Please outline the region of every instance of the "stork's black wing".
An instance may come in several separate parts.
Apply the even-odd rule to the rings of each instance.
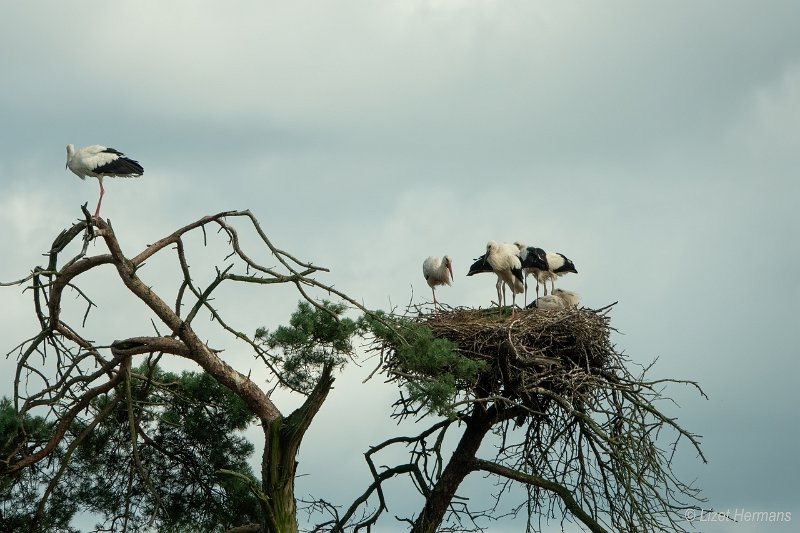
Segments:
[[[493,270],[486,259],[486,253],[475,260],[475,261],[470,267],[467,277],[479,273],[492,272]]]
[[[124,156],[124,154],[112,148],[107,148],[102,152],[117,155],[118,157],[93,169],[93,172],[97,174],[125,176],[139,176],[143,174],[143,167],[136,161]]]
[[[529,268],[533,268],[545,271],[548,270],[548,264],[546,258],[546,253],[543,249],[535,247],[528,247],[525,259],[522,263],[522,267],[527,269]]]

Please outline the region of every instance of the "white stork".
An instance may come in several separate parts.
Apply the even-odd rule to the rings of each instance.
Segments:
[[[515,294],[524,292],[524,278],[522,272],[522,265],[517,247],[511,244],[500,244],[494,241],[487,242],[485,260],[497,275],[499,279],[497,286],[498,290],[498,300],[500,300],[500,288],[503,282],[511,289],[512,295],[512,317],[515,311]],[[503,300],[502,305],[505,305],[505,293],[503,289]]]
[[[67,160],[66,167],[83,180],[88,176],[97,178],[100,185],[100,195],[94,217],[95,219],[99,218],[99,213],[104,192],[103,181],[104,176],[121,177],[137,177],[143,175],[143,167],[136,161],[124,156],[124,154],[114,149],[99,145],[94,145],[75,150],[74,145],[68,144],[66,148],[67,152]]]
[[[550,295],[545,295],[538,298],[528,306],[528,308],[547,309],[562,309],[570,307],[577,307],[579,302],[578,295],[574,292],[565,290],[558,288],[560,289],[554,289]]]
[[[453,279],[452,266],[452,259],[447,255],[441,257],[429,256],[423,263],[423,275],[432,292],[433,297],[434,309],[438,304],[435,294],[435,287],[439,285],[446,285],[450,286]]]
[[[527,306],[527,278],[529,274],[534,274],[535,278],[539,272],[546,272],[548,268],[546,253],[543,249],[531,246],[531,248],[518,241],[513,243],[518,249],[519,256],[522,262],[522,266],[525,276],[524,289],[525,287],[524,302]],[[537,299],[538,297],[538,276],[537,278]]]
[[[498,279],[496,284],[497,298],[497,306],[502,307],[505,303],[505,287],[507,284],[498,272],[496,272],[492,266],[487,260],[487,253],[484,254],[477,258],[468,271],[467,276],[471,276],[478,273],[482,273],[495,272]],[[522,270],[518,272],[511,270],[515,277],[514,285],[512,285],[512,293],[521,292],[518,287],[523,281]],[[508,253],[516,253],[516,250],[510,247],[506,244],[500,244],[499,246]],[[514,287],[517,288],[516,292]]]
[[[531,272],[537,280],[537,299],[539,294],[539,283],[544,284],[544,295],[547,295],[547,288],[546,283],[549,279],[551,283],[551,292],[555,289],[554,284],[554,280],[558,277],[570,272],[577,273],[574,263],[561,253],[545,252],[541,248],[527,247],[522,243],[518,241],[514,243],[522,254],[522,250],[528,250],[527,257],[536,256],[540,258],[543,252],[546,265],[543,269],[542,265],[536,266],[531,265],[530,270],[526,270],[526,275]]]

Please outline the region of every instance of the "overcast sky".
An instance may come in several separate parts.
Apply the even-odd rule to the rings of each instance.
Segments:
[[[99,192],[96,180],[81,181],[64,168],[66,143],[111,145],[141,162],[146,172],[139,180],[107,180],[102,215],[111,219],[125,251],[133,256],[145,245],[204,215],[231,209],[252,209],[276,245],[332,271],[321,278],[376,309],[429,299],[420,266],[426,255],[452,255],[457,279],[437,294],[449,305],[488,305],[495,279],[463,276],[489,240],[523,241],[568,255],[580,273],[562,278],[560,286],[579,292],[583,304],[597,308],[619,300],[612,314],[617,344],[636,363],[659,359],[652,376],[697,379],[710,399],[678,387],[668,391],[679,403],[669,410],[687,429],[702,435],[707,466],[687,452],[679,463],[686,479],[696,479],[713,508],[792,512],[800,521],[800,467],[796,377],[800,369],[798,203],[800,199],[800,4],[793,1],[387,1],[350,0],[335,2],[1,2],[0,33],[0,225],[0,281],[20,278],[37,265],[57,233],[79,216],[82,202],[94,207]],[[378,381],[360,385],[374,362],[346,368],[301,448],[299,492],[342,501],[363,489],[367,472],[360,452],[398,431],[386,418],[397,390]],[[149,319],[131,298],[115,303],[113,271],[87,289],[102,307],[88,319],[86,335],[100,342],[148,333]],[[231,311],[244,331],[285,322],[297,298],[290,290],[228,293]],[[16,288],[0,289],[0,338],[4,354],[36,326],[27,297]],[[792,525],[740,523],[697,527],[703,531],[790,531]],[[177,274],[168,260],[151,266],[147,282],[166,289]],[[244,372],[261,370],[241,345],[230,344],[225,357]],[[212,254],[198,251],[195,270],[213,276]],[[12,361],[3,361],[2,394],[10,394]],[[382,527],[396,528],[392,517],[406,508],[391,511]],[[278,407],[289,413],[293,398]]]

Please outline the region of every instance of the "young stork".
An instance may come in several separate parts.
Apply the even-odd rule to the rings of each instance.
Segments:
[[[516,294],[524,292],[524,279],[522,271],[522,264],[517,247],[511,244],[500,244],[494,241],[487,242],[485,260],[502,282],[510,288],[512,293],[512,317],[515,312],[515,298]],[[500,298],[500,288],[501,284],[498,280],[498,301]],[[503,305],[505,305],[505,293],[503,289]]]
[[[434,307],[436,309],[438,305],[435,294],[435,287],[439,285],[446,285],[450,286],[453,279],[452,266],[452,259],[447,255],[441,257],[429,256],[423,263],[423,275],[427,283],[432,291]]]
[[[507,284],[498,272],[497,273],[487,259],[487,252],[475,260],[468,271],[467,276],[471,276],[478,273],[496,272],[497,278],[496,288],[498,307],[505,305],[505,288]],[[524,288],[524,285],[521,269],[519,272],[512,271],[515,277],[514,285],[509,285],[512,289],[512,293],[515,294],[519,292],[520,282]],[[499,246],[509,253],[516,253],[516,250],[506,244],[500,244]]]
[[[561,253],[545,252],[541,248],[527,247],[522,243],[518,241],[514,243],[520,251],[521,256],[527,249],[527,256],[531,258],[531,254],[540,257],[543,252],[546,265],[543,269],[542,265],[536,266],[531,266],[529,271],[526,268],[526,277],[528,273],[533,274],[537,281],[537,299],[539,294],[539,285],[541,282],[544,286],[544,295],[547,295],[547,288],[546,283],[549,279],[551,283],[551,292],[555,289],[554,284],[554,280],[558,277],[570,272],[577,273],[574,263]]]
[[[123,153],[114,149],[99,145],[94,145],[75,150],[74,145],[70,144],[66,146],[67,154],[67,162],[65,168],[69,168],[77,176],[84,180],[88,176],[97,178],[100,186],[100,195],[94,217],[98,219],[104,191],[103,180],[104,176],[119,177],[137,177],[143,175],[143,167],[135,160],[125,157]]]
[[[527,278],[529,274],[533,274],[536,278],[536,273],[549,270],[546,257],[546,253],[543,249],[531,246],[531,248],[518,241],[513,244],[518,248],[523,270],[525,275],[524,290],[524,304],[527,305]],[[537,299],[538,297],[538,278],[537,280]]]
[[[546,295],[539,297],[526,308],[549,309],[563,309],[569,307],[577,307],[579,302],[578,295],[574,292],[565,290],[558,288],[560,289],[554,289],[550,295]]]

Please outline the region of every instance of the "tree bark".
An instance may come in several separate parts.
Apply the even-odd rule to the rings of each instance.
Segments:
[[[264,512],[266,531],[270,533],[298,533],[294,485],[297,463],[296,457],[304,435],[314,417],[325,400],[332,386],[333,381],[331,364],[327,364],[323,369],[320,379],[302,406],[285,418],[281,417],[264,424],[265,441],[266,439],[262,460],[262,475],[263,491],[267,499],[261,503]]]
[[[474,468],[475,457],[483,439],[496,420],[496,411],[492,408],[486,410],[480,406],[476,406],[469,418],[466,419],[466,428],[451,458],[434,487],[421,513],[416,520],[411,533],[434,533],[442,521],[447,510],[459,486],[463,480]]]
[[[260,524],[252,523],[238,526],[228,530],[223,533],[261,533],[262,529]]]
[[[279,418],[281,413],[266,394],[246,376],[237,371],[222,360],[204,344],[189,325],[185,322],[148,286],[136,275],[136,268],[133,262],[125,257],[115,236],[110,228],[104,227],[102,235],[110,251],[113,262],[121,279],[128,289],[145,303],[189,349],[188,358],[192,359],[219,382],[229,388],[246,402],[254,414],[264,423]]]

